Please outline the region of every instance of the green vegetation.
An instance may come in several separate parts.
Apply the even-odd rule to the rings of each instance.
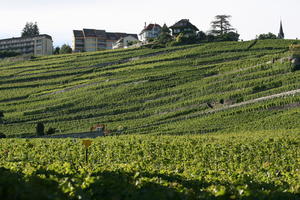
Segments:
[[[0,59],[11,57],[19,56],[20,54],[20,53],[12,51],[0,51]]]
[[[160,49],[137,49],[119,50],[41,57],[30,61],[9,63],[5,61],[0,62],[0,92],[0,108],[5,114],[3,119],[5,123],[0,125],[0,130],[8,136],[29,135],[34,135],[37,122],[42,122],[45,126],[60,129],[62,133],[72,133],[89,131],[90,127],[98,123],[107,124],[109,130],[115,133],[120,125],[127,129],[123,133],[172,134],[223,132],[253,130],[299,129],[300,125],[298,121],[300,114],[298,104],[300,97],[297,93],[279,98],[273,98],[263,101],[247,103],[258,98],[289,91],[299,89],[299,71],[292,72],[289,60],[289,46],[295,41],[283,40],[259,40],[246,42],[223,42],[198,45],[190,45]],[[242,102],[247,104],[235,107],[231,107]],[[224,103],[219,103],[222,98]]]
[[[254,133],[247,132],[234,134],[191,136],[127,136],[109,137],[94,139],[89,149],[88,164],[85,160],[85,150],[80,140],[70,139],[42,139],[12,139],[0,140],[1,151],[0,164],[5,168],[0,168],[0,199],[150,199],[279,199],[286,199],[295,200],[300,198],[300,175],[299,171],[300,135],[290,131],[280,132],[282,131]]]
[[[260,34],[258,37],[259,40],[272,39],[277,39],[277,36],[274,34],[270,32],[266,34]]]
[[[287,199],[296,200],[300,198],[300,142],[299,71],[294,71],[289,59],[289,46],[296,41],[277,40],[258,40],[246,42],[223,42],[156,49],[130,49],[40,57],[30,61],[14,62],[0,61],[0,110],[4,113],[0,129],[4,136],[10,137],[35,135],[38,122],[44,124],[43,131],[47,128],[46,134],[53,134],[57,130],[65,134],[89,131],[96,124],[105,124],[113,135],[128,134],[119,136],[95,138],[88,150],[88,163],[85,159],[85,150],[80,139],[19,139],[13,138],[0,140],[0,199],[179,199]]]
[[[59,55],[60,54],[65,54],[72,53],[72,49],[69,45],[65,44],[64,45],[63,44],[59,50]],[[54,50],[58,50],[59,49],[56,49]]]
[[[21,36],[22,37],[31,37],[36,36],[40,34],[39,31],[39,29],[36,21],[35,23],[32,22],[27,22],[25,26],[22,31]]]

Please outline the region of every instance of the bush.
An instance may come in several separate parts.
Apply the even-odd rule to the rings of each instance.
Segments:
[[[46,134],[49,135],[51,135],[55,133],[56,131],[56,129],[51,127],[47,130]]]
[[[59,51],[60,54],[67,54],[72,53],[72,49],[69,45],[65,44],[63,45],[62,45]]]
[[[20,53],[12,51],[0,51],[0,58],[14,57],[17,56],[22,55]]]
[[[44,128],[45,128],[43,123],[39,122],[38,124],[37,122],[36,131],[36,135],[41,136],[45,135],[44,134]]]
[[[0,138],[6,138],[6,135],[5,134],[0,132]]]
[[[4,122],[3,121],[4,113],[3,111],[0,111],[0,123]]]
[[[270,32],[266,34],[260,34],[258,37],[259,40],[272,39],[277,39],[277,36],[274,34]]]

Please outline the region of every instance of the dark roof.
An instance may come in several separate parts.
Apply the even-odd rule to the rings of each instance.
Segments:
[[[136,34],[127,34],[127,36],[131,36],[137,39],[138,39],[138,35]]]
[[[137,34],[130,34],[124,33],[110,32],[106,32],[107,38],[107,39],[112,40],[119,40],[119,39],[127,36],[131,36],[137,39],[138,39],[138,38]]]
[[[73,30],[73,33],[75,37],[84,37],[83,31],[79,30]]]
[[[141,34],[146,31],[150,31],[154,29],[153,28],[157,27],[161,29],[161,26],[158,24],[150,24],[145,27],[144,28],[141,32],[140,34]]]
[[[84,38],[85,37],[96,37],[96,32],[95,31],[97,30],[93,29],[83,29]]]
[[[137,34],[117,33],[119,32],[106,32],[105,30],[87,29],[83,29],[83,31],[79,30],[73,30],[73,33],[75,37],[101,37],[110,40],[118,40],[123,37],[130,36],[134,37],[134,38],[138,39],[138,38]]]
[[[190,23],[188,19],[183,19],[177,22],[172,26],[170,27],[171,29],[178,28],[190,27],[197,31],[199,31],[199,30],[196,26],[191,23]]]
[[[101,37],[105,38],[106,36],[106,31],[104,30],[95,30],[95,34],[97,37]]]
[[[0,40],[0,42],[5,41],[16,39],[18,40],[19,39],[36,38],[39,37],[45,37],[51,40],[52,40],[52,37],[49,35],[45,34],[41,34],[39,35],[38,35],[30,37],[16,37],[4,39]]]

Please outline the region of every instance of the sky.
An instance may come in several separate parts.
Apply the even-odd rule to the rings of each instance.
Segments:
[[[210,22],[214,20],[214,16],[221,14],[232,15],[231,24],[237,30],[240,35],[240,39],[247,40],[254,39],[258,34],[271,32],[277,35],[279,31],[280,18],[283,22],[283,26],[286,38],[291,39],[300,38],[300,26],[299,22],[300,16],[300,0],[146,0],[40,0],[0,0],[0,39],[15,37],[19,37],[23,28],[27,22],[37,22],[40,29],[40,34],[48,34],[52,36],[54,42],[54,46],[65,44],[71,45],[73,36],[72,30],[87,28],[100,29],[110,32],[121,32],[134,33],[138,34],[143,28],[145,23],[157,23],[163,25],[165,22],[169,27],[181,19],[188,19],[201,30],[205,32],[210,30]]]

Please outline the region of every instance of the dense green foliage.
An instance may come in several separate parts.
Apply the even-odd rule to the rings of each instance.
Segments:
[[[0,62],[0,109],[5,112],[4,124],[0,124],[0,130],[8,136],[29,134],[34,135],[37,122],[43,122],[45,126],[60,129],[62,133],[86,132],[97,123],[107,124],[108,128],[114,132],[121,126],[127,129],[124,133],[155,133],[162,134],[205,133],[219,131],[294,129],[300,128],[299,117],[299,100],[300,96],[296,94],[247,104],[235,107],[230,107],[239,103],[300,88],[299,80],[300,76],[300,71],[292,72],[290,63],[287,59],[290,44],[295,41],[283,40],[260,40],[256,42],[223,42],[198,45],[191,45],[161,49],[135,49],[119,50],[41,57],[30,61],[9,63],[5,61]],[[222,98],[224,104],[219,103]],[[213,109],[207,105],[213,105]]]
[[[44,124],[40,122],[38,124],[37,122],[36,131],[36,135],[41,136],[45,134],[44,130],[45,130]]]
[[[270,32],[266,34],[260,34],[258,37],[258,39],[262,40],[269,39],[277,39],[277,36],[274,34]]]
[[[42,122],[48,129],[48,134],[56,130],[63,133],[86,132],[96,123],[106,124],[113,133],[130,134],[134,135],[105,137],[94,139],[88,150],[88,163],[85,162],[85,150],[81,140],[75,139],[0,139],[0,199],[190,199],[287,199],[296,200],[300,198],[300,144],[299,71],[293,71],[289,58],[289,46],[295,41],[281,40],[259,40],[246,42],[224,42],[182,46],[163,49],[130,49],[40,57],[30,61],[20,62],[0,61],[0,110],[4,112],[3,122],[0,126],[0,131],[9,137],[35,134],[37,122]]]
[[[35,23],[32,22],[27,22],[25,26],[22,31],[21,36],[24,37],[31,37],[39,35],[39,29],[36,21]]]
[[[94,139],[92,144],[89,148],[89,161],[85,163],[85,150],[80,140],[70,139],[57,140],[27,139],[12,139],[0,140],[1,151],[0,165],[5,168],[0,168],[0,199],[114,199],[266,199],[284,199],[295,200],[300,198],[300,175],[299,170],[300,134],[292,131],[280,132],[270,132],[215,135],[193,136],[128,136],[110,137]]]
[[[72,49],[69,45],[65,44],[64,45],[63,44],[59,50],[60,55],[61,54],[65,54],[72,53]],[[55,49],[56,51],[59,49]]]
[[[20,55],[20,53],[12,51],[0,51],[0,59],[4,58],[13,57]]]

